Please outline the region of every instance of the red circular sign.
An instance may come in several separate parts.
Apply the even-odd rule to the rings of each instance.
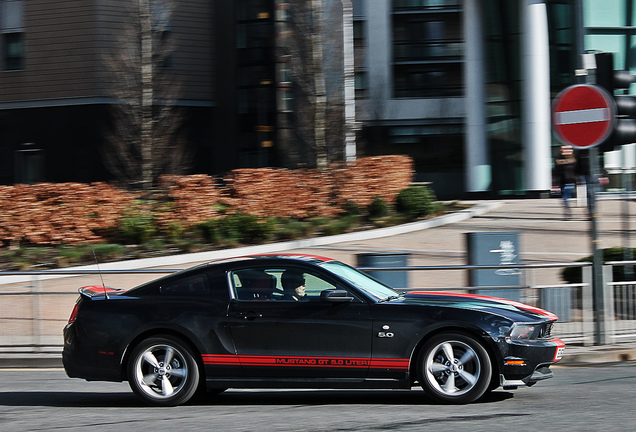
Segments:
[[[552,115],[553,130],[560,140],[565,144],[580,148],[587,148],[595,146],[601,143],[611,135],[615,125],[616,106],[613,99],[605,89],[592,85],[575,85],[567,88],[558,94],[553,104]]]

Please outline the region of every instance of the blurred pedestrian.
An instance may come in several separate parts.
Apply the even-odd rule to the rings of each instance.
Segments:
[[[570,218],[571,212],[569,200],[573,197],[576,185],[576,174],[575,172],[577,164],[576,158],[574,156],[574,152],[571,146],[561,146],[560,151],[561,154],[559,158],[555,160],[555,174],[558,179],[564,208],[564,219]]]

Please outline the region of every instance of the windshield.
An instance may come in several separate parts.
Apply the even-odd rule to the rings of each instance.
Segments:
[[[378,300],[385,300],[398,297],[402,294],[388,287],[366,274],[338,261],[329,261],[318,264],[325,269],[337,275],[368,295]]]

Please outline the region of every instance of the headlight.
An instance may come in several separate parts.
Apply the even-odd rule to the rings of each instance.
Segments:
[[[512,340],[525,340],[532,339],[536,329],[539,326],[532,324],[515,324],[511,330],[508,337]]]

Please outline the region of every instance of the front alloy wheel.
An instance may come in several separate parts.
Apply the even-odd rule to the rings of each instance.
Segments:
[[[492,366],[488,354],[481,344],[471,337],[458,333],[445,333],[434,337],[425,344],[422,349],[418,366],[418,375],[420,383],[428,396],[437,401],[448,403],[467,403],[475,401],[485,393],[491,380],[492,372]]]
[[[168,406],[178,405],[186,402],[195,394],[199,383],[199,372],[197,364],[189,348],[173,337],[167,336],[160,336],[145,339],[132,351],[128,367],[128,378],[131,388],[136,395],[145,402],[153,405]]]

